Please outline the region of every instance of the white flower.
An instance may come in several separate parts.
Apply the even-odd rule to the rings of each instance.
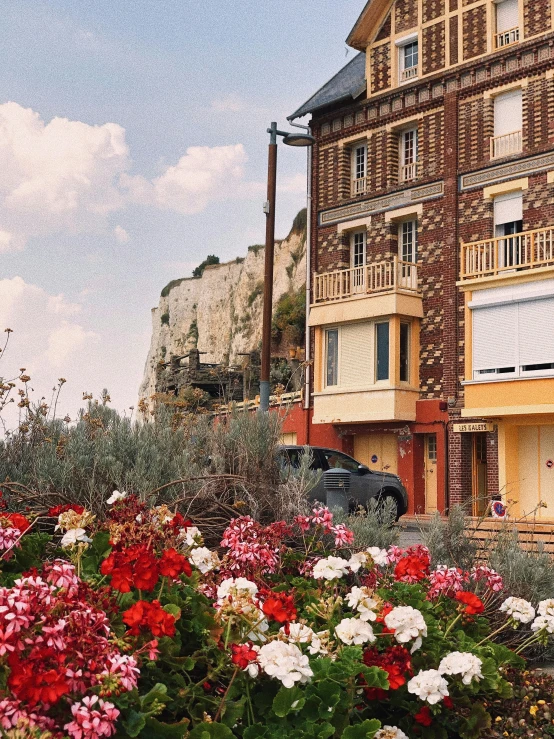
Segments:
[[[466,685],[470,685],[474,677],[478,682],[483,676],[481,670],[482,664],[482,660],[470,653],[464,653],[456,651],[449,654],[441,660],[438,670],[441,674],[452,675],[462,675],[462,682]]]
[[[308,647],[308,650],[311,655],[321,654],[319,655],[325,656],[329,654],[329,648],[328,644],[330,637],[330,632],[327,630],[323,630],[315,633],[312,639],[311,643]]]
[[[285,641],[292,643],[311,643],[316,633],[308,626],[294,622],[288,625],[288,635],[287,632],[287,627],[281,627],[279,633],[283,635]]]
[[[256,584],[243,577],[237,578],[228,578],[222,581],[217,590],[217,598],[220,603],[224,600],[229,598],[229,596],[242,597],[246,596],[251,597],[255,596],[258,591]]]
[[[554,616],[554,599],[548,599],[540,602],[538,606],[537,611],[540,616]]]
[[[550,615],[545,615],[543,616],[538,616],[533,622],[531,626],[532,631],[539,631],[546,630],[549,634],[554,634],[554,616]]]
[[[273,641],[262,646],[259,651],[258,662],[262,670],[269,676],[281,681],[284,687],[292,688],[296,682],[307,683],[313,675],[307,656],[303,655],[299,648],[293,644],[288,644],[282,641]]]
[[[347,560],[339,557],[329,556],[329,557],[319,560],[313,568],[313,578],[330,580],[337,579],[348,573],[349,569],[349,564]]]
[[[389,558],[387,550],[376,547],[369,547],[366,551],[372,558],[376,565],[381,566],[386,566],[389,562]]]
[[[119,500],[126,498],[127,494],[125,491],[121,492],[117,490],[115,490],[110,497],[106,501],[108,505],[112,505]]]
[[[326,579],[324,580],[336,580],[344,575],[348,574],[348,560],[344,559],[341,557],[328,557],[325,559],[320,559],[318,563],[315,565],[312,574],[316,580]]]
[[[205,547],[196,547],[190,552],[189,557],[193,564],[204,574],[216,568],[221,564],[217,553],[212,551]]]
[[[376,733],[374,739],[410,739],[402,730],[397,727],[393,727],[388,725],[386,725]]]
[[[370,596],[372,596],[372,594],[368,587],[361,587],[354,586],[351,590],[346,599],[349,607],[360,612],[360,618],[365,621],[375,621],[377,617],[375,611],[379,606],[379,602]]]
[[[203,543],[203,538],[201,532],[196,526],[192,526],[185,529],[184,535],[185,543],[189,546],[197,546]]]
[[[445,697],[449,695],[447,683],[438,670],[430,669],[432,670],[423,671],[410,680],[407,685],[408,692],[416,695],[422,700],[426,701],[432,705],[440,702]]]
[[[531,622],[535,616],[535,610],[529,602],[523,599],[514,597],[509,597],[504,601],[500,607],[500,611],[505,612],[514,620],[524,624]]]
[[[394,631],[396,641],[401,644],[405,644],[413,639],[415,639],[411,652],[412,654],[422,646],[422,637],[427,637],[427,626],[420,611],[409,606],[400,606],[392,609],[384,618],[385,624],[388,628]]]
[[[79,543],[90,543],[92,540],[86,536],[86,531],[82,528],[75,528],[67,531],[64,535],[61,540],[61,544],[62,548],[68,548],[75,545]]]
[[[364,621],[358,618],[344,618],[335,628],[335,633],[342,642],[348,645],[361,645],[370,642],[377,641],[371,625]]]
[[[348,561],[348,565],[351,571],[355,573],[356,572],[367,563],[368,558],[368,554],[365,552],[359,552],[352,555]]]

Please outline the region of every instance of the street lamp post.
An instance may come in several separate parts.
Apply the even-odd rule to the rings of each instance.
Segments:
[[[312,146],[315,139],[310,135],[279,131],[276,122],[272,122],[267,131],[270,135],[268,158],[267,202],[263,205],[266,216],[266,230],[264,276],[263,315],[260,390],[260,411],[265,412],[269,410],[270,387],[270,367],[271,345],[272,311],[275,225],[276,186],[277,164],[277,136],[281,136],[285,144],[292,146]]]

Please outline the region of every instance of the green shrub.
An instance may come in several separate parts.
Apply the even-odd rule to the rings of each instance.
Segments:
[[[170,317],[170,316],[169,312],[165,311],[161,316],[161,323],[164,325],[169,325]]]
[[[302,208],[297,214],[294,219],[291,231],[291,233],[301,234],[305,232],[307,228],[307,208]]]
[[[256,255],[257,255],[259,251],[265,248],[264,245],[259,244],[255,244],[248,247],[248,252],[252,252]]]
[[[248,307],[251,307],[257,298],[263,294],[264,285],[264,281],[259,281],[256,285],[253,290],[250,294],[247,301]]]
[[[206,259],[197,267],[193,270],[192,275],[195,278],[201,278],[206,267],[212,265],[216,265],[220,263],[219,257],[212,255],[208,255]]]
[[[388,500],[382,505],[372,498],[367,509],[361,509],[354,515],[347,515],[338,509],[333,510],[335,523],[344,523],[355,535],[354,546],[359,549],[371,547],[378,547],[382,549],[398,544],[399,538],[399,529],[394,525],[396,520],[396,506],[392,500]]]
[[[167,297],[172,289],[176,287],[182,283],[186,278],[179,278],[181,279],[176,279],[171,281],[162,289],[161,293],[161,297]]]
[[[272,335],[275,340],[280,340],[284,331],[291,326],[294,334],[294,340],[299,343],[303,340],[305,333],[306,307],[305,308],[306,294],[306,290],[304,288],[296,292],[291,291],[282,295],[274,309],[272,327]]]

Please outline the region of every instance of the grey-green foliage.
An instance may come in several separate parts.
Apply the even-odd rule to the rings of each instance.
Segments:
[[[278,498],[279,513],[278,518],[291,522],[296,515],[308,515],[312,506],[309,497],[310,491],[317,485],[321,478],[321,471],[312,469],[313,454],[309,446],[305,446],[299,457],[299,466],[295,468],[284,463],[283,457],[281,469],[281,481]]]
[[[386,500],[382,505],[372,498],[366,510],[361,508],[355,515],[347,515],[339,509],[333,509],[335,523],[344,523],[354,534],[354,547],[358,549],[372,547],[387,548],[399,542],[399,529],[394,525],[396,520],[396,505],[393,500]]]
[[[424,542],[430,551],[432,566],[435,567],[440,564],[446,565],[450,567],[459,567],[465,570],[471,569],[475,562],[478,546],[477,542],[467,534],[469,521],[465,511],[462,506],[453,506],[447,518],[442,518],[437,512],[432,518],[428,526],[420,530]]]
[[[512,595],[529,600],[535,604],[541,600],[554,597],[554,562],[549,554],[545,553],[539,543],[536,551],[526,551],[520,546],[516,532],[505,530],[500,533],[489,555],[490,566],[503,576],[505,590]]]

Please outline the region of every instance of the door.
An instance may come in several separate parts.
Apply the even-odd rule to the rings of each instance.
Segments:
[[[436,512],[438,507],[437,486],[437,434],[426,434],[424,445],[424,464],[425,486],[425,513],[431,513]]]
[[[285,445],[297,445],[297,432],[287,432],[280,435],[280,444]]]
[[[354,436],[354,456],[360,463],[364,464],[372,470],[381,472],[385,471],[393,474],[397,474],[398,466],[398,446],[396,433],[373,433],[371,434],[358,434]]]
[[[521,426],[518,431],[519,451],[519,492],[520,514],[539,518],[550,519],[554,518],[554,426],[550,425],[546,426]],[[547,507],[538,506],[542,501]]]
[[[487,488],[487,455],[486,442],[487,438],[486,434],[473,434],[472,463],[472,509],[473,515],[478,517],[486,515],[489,504],[489,498]]]

